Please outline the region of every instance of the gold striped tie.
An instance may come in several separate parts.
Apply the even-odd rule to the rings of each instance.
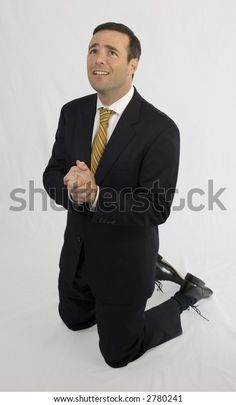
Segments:
[[[91,160],[91,170],[93,174],[95,174],[97,167],[105,149],[107,142],[107,133],[108,123],[111,116],[114,112],[114,111],[101,107],[100,109],[99,107],[100,113],[100,122],[98,131],[93,141],[92,147]]]

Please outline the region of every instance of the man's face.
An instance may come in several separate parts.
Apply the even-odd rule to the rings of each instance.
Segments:
[[[129,37],[125,34],[111,30],[103,30],[96,33],[92,38],[89,45],[87,61],[87,68],[89,81],[92,87],[101,95],[105,97],[111,97],[113,100],[118,99],[128,92],[132,83],[132,75],[136,70],[138,63],[138,59],[132,59],[128,62]]]

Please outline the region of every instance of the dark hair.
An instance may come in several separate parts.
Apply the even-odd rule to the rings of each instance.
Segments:
[[[112,22],[108,22],[99,25],[94,29],[93,34],[93,35],[99,31],[104,30],[111,30],[120,32],[126,34],[129,38],[128,60],[128,63],[131,59],[135,58],[139,59],[141,55],[141,45],[139,40],[135,35],[132,30],[123,24],[119,23]]]

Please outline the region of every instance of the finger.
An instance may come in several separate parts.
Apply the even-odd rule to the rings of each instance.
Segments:
[[[69,171],[64,177],[63,180],[64,184],[73,177],[74,177],[76,173],[79,174],[79,171],[77,166],[73,166]]]
[[[72,190],[75,194],[76,196],[76,198],[81,198],[85,201],[89,200],[89,198],[92,192],[93,191],[91,187],[91,183],[87,183],[80,187],[78,187]]]
[[[85,181],[81,176],[77,175],[75,176],[71,176],[67,183],[67,187],[69,187],[75,189],[84,185],[85,183]]]
[[[91,192],[91,188],[90,184],[86,183],[81,184],[83,185],[77,187],[76,189],[75,187],[75,192],[76,192],[81,195],[82,194],[90,194]]]
[[[68,181],[67,184],[67,188],[70,193],[74,192],[75,188],[75,183],[72,181]]]
[[[67,181],[68,183],[69,177],[69,172],[65,177],[64,175],[63,181],[66,186]]]
[[[80,202],[81,203],[89,202],[90,200],[90,194],[88,193],[84,193],[76,195],[76,201]]]
[[[74,186],[75,189],[80,188],[86,189],[86,182],[84,178],[80,176],[77,176],[77,180],[75,185]]]
[[[77,187],[85,187],[86,182],[84,178],[78,175],[77,178]]]
[[[73,176],[71,175],[67,177],[67,178],[68,179],[64,178],[64,183],[67,187],[69,187],[67,186],[72,187],[72,185],[76,183],[77,179],[77,176],[73,175]]]
[[[75,190],[70,193],[72,196],[72,198],[76,201],[80,203],[85,202],[86,202],[87,198],[88,198],[87,195],[88,195],[86,191],[83,189],[77,189]]]
[[[85,170],[89,169],[87,165],[86,166],[85,162],[77,160],[76,162],[77,168],[79,168],[81,170]]]

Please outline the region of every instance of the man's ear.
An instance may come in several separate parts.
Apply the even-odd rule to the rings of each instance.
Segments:
[[[130,60],[130,73],[133,75],[137,69],[139,60],[136,58],[134,58]]]

